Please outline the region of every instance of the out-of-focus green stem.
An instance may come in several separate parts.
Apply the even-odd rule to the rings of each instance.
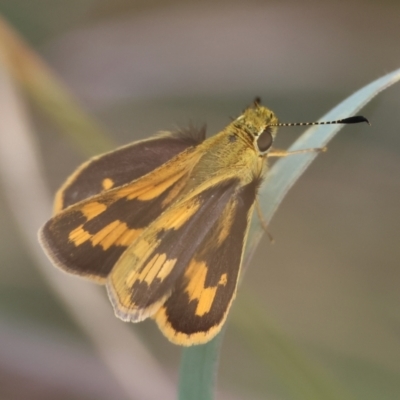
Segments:
[[[39,57],[24,41],[6,21],[0,17],[0,44],[3,56],[2,60],[14,78],[30,96],[34,102],[67,136],[82,151],[88,155],[98,154],[110,150],[113,146],[112,142],[108,139],[105,130],[94,120],[85,113],[77,102]]]

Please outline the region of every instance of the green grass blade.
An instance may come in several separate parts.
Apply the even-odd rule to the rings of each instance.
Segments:
[[[219,349],[223,338],[223,331],[208,343],[204,345],[194,346],[183,350],[180,368],[179,400],[212,400],[214,393],[214,386],[216,378],[219,353]]]
[[[221,334],[212,341],[204,345],[184,348],[182,354],[179,387],[179,400],[204,399],[212,399],[213,395],[219,350],[222,342]],[[260,190],[260,205],[264,216],[269,221],[286,194],[316,156],[313,152],[280,159],[270,170]],[[349,97],[324,116],[320,120],[335,120],[354,115],[359,110],[380,92],[400,80],[400,68],[367,85]],[[296,384],[301,392],[306,394],[309,389],[313,392],[321,387],[321,377],[313,375],[312,370],[306,366],[303,359],[289,349],[296,346],[284,344],[284,353],[280,356],[297,360],[297,368],[306,368],[307,372],[299,382],[295,369],[287,369],[287,375],[284,379],[291,379],[294,384],[293,391],[296,392]],[[309,128],[293,145],[289,150],[318,147],[324,147],[342,127],[341,125],[326,125]],[[256,216],[253,216],[244,262],[247,266],[264,232]],[[329,385],[329,380],[325,380],[322,384],[323,390],[319,390],[322,399]],[[344,400],[334,395],[338,391],[333,386],[331,399]],[[282,349],[276,348],[277,360]],[[266,339],[265,346],[275,346]],[[277,332],[270,332],[276,338]],[[264,329],[268,329],[268,325],[264,324]],[[276,370],[281,367],[277,366]]]

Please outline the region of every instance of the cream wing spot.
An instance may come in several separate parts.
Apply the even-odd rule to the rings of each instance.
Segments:
[[[220,280],[219,279],[218,285],[226,286],[227,282],[227,273],[223,273],[225,274],[222,274]]]

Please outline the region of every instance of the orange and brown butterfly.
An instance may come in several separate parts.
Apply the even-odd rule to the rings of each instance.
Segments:
[[[273,112],[256,102],[218,134],[205,140],[205,129],[160,134],[146,140],[139,141],[89,160],[67,179],[56,195],[54,216],[43,227],[39,233],[41,243],[51,261],[63,270],[105,284],[116,315],[124,321],[138,322],[150,317],[154,319],[165,336],[174,343],[186,346],[205,343],[210,340],[221,330],[236,292],[250,219],[256,202],[258,188],[267,170],[266,158],[284,156],[291,153],[272,149],[277,127],[290,124],[279,124]],[[350,123],[361,122],[362,117],[352,117],[334,123]]]

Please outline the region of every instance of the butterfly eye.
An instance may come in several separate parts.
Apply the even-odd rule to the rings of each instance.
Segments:
[[[268,127],[258,136],[257,141],[257,146],[260,152],[264,152],[268,150],[271,146],[273,142],[273,138],[271,133],[271,129]]]

